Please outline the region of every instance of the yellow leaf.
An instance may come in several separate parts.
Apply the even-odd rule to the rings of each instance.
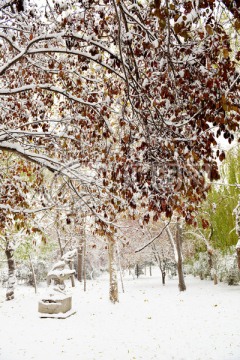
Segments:
[[[206,31],[207,31],[209,35],[213,35],[213,29],[208,23],[206,26]]]
[[[229,52],[225,47],[223,50],[223,56],[224,58],[228,58],[229,56]]]
[[[238,106],[235,105],[231,105],[230,108],[230,110],[234,111],[239,113],[240,112]]]
[[[237,31],[240,30],[240,19],[236,19],[234,26]]]
[[[229,111],[229,107],[227,103],[224,103],[222,106],[225,111]]]

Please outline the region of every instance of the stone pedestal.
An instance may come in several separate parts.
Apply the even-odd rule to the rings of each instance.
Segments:
[[[38,310],[40,317],[65,318],[76,312],[72,310],[72,297],[68,295],[54,294],[54,295],[41,299],[38,304]]]

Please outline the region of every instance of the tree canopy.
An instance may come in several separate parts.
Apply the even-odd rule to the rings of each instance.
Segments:
[[[223,0],[201,1],[170,0],[160,1],[83,0],[47,1],[41,7],[37,1],[4,0],[0,6],[0,44],[1,48],[0,67],[0,150],[18,153],[22,157],[46,168],[71,180],[66,182],[81,199],[81,205],[93,214],[97,214],[100,222],[113,220],[117,213],[128,208],[133,216],[139,204],[147,209],[143,219],[147,223],[151,215],[155,221],[164,212],[169,218],[175,209],[184,216],[188,223],[193,223],[196,206],[205,198],[208,187],[206,177],[211,181],[219,178],[217,159],[223,160],[225,154],[221,151],[215,152],[216,138],[221,135],[231,143],[239,128],[239,59],[239,34],[240,26],[238,1]]]

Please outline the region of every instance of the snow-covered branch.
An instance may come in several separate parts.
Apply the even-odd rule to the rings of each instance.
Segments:
[[[170,219],[169,222],[166,224],[165,225],[157,235],[152,238],[149,242],[140,248],[136,250],[135,249],[135,253],[137,253],[141,251],[150,245],[157,239],[161,236],[165,229],[167,229],[170,223]]]

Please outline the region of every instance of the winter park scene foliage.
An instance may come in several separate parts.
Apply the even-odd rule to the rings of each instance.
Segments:
[[[239,307],[240,285],[240,151],[239,140],[240,106],[240,0],[0,0],[0,360],[80,359],[85,360],[152,360],[240,360],[240,326]]]

